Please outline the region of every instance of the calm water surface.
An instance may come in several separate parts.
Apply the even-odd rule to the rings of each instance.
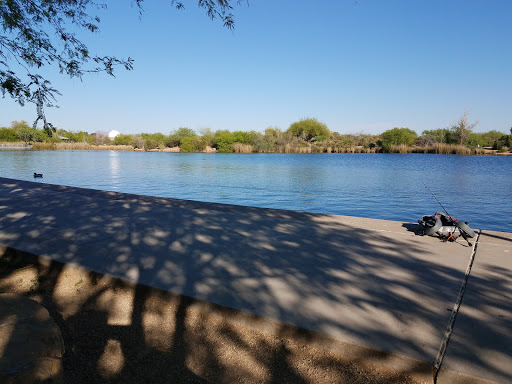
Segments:
[[[44,173],[44,178],[40,182],[147,195],[213,202],[365,217],[411,222],[442,209],[424,186],[425,182],[450,214],[470,223],[471,227],[512,232],[512,157],[490,156],[363,154],[203,154],[97,151],[0,151],[0,177],[33,181],[33,172]]]

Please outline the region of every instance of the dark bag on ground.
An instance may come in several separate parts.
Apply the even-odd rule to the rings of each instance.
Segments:
[[[475,232],[470,228],[467,222],[462,222],[442,212],[438,212],[434,215],[425,216],[417,222],[422,226],[424,235],[438,237],[444,239],[454,240],[460,236],[462,230],[466,236],[472,238],[475,236]]]

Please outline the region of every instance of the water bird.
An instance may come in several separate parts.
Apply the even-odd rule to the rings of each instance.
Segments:
[[[35,178],[42,178],[43,176],[43,174],[41,173],[34,173],[33,176]]]

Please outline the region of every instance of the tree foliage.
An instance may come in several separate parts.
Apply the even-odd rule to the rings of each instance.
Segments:
[[[445,128],[439,128],[432,130],[426,130],[422,132],[422,136],[419,138],[423,141],[421,143],[419,142],[418,144],[428,145],[436,143],[440,143],[451,144],[456,142],[454,135],[452,130]]]
[[[0,89],[4,97],[8,95],[23,107],[27,103],[35,103],[37,115],[33,127],[37,126],[38,121],[42,120],[44,130],[50,135],[56,130],[46,119],[45,108],[54,106],[59,91],[53,88],[50,81],[39,73],[46,66],[57,66],[61,73],[73,77],[81,78],[84,74],[94,72],[104,72],[113,76],[115,67],[121,66],[128,70],[133,69],[133,60],[129,57],[125,59],[112,56],[92,56],[89,49],[76,35],[81,31],[95,32],[99,30],[100,18],[96,15],[100,10],[108,8],[106,4],[98,4],[92,0],[0,0]],[[231,9],[232,0],[198,0],[198,6],[204,9],[211,19],[220,18],[225,26],[231,30],[235,25]],[[180,9],[185,7],[181,1],[171,0],[170,4]],[[144,0],[132,0],[141,9]]]
[[[383,149],[388,152],[392,145],[401,145],[401,144],[409,146],[414,144],[417,137],[416,132],[408,128],[399,128],[395,127],[395,128],[385,131],[381,136],[381,140]]]
[[[501,151],[512,149],[512,134],[510,135],[505,135],[501,136],[498,140],[496,140],[493,146],[493,149]]]
[[[204,151],[207,145],[207,139],[202,137],[196,136],[189,136],[182,139],[180,149],[181,152],[199,152]]]
[[[225,130],[220,130],[215,132],[213,140],[213,147],[215,148],[220,152],[233,152],[233,145],[235,142],[235,137],[231,131]]]
[[[18,141],[18,137],[15,131],[11,128],[7,128],[3,127],[5,128],[0,128],[0,142],[14,142]]]
[[[121,135],[117,135],[113,140],[113,144],[116,145],[133,145],[133,141],[134,141],[133,137],[129,135],[119,134]]]
[[[165,142],[168,147],[174,147],[181,146],[183,139],[188,138],[196,137],[197,135],[195,131],[193,129],[185,127],[180,127],[179,129],[175,131],[170,134]]]
[[[306,118],[296,122],[292,123],[286,132],[292,135],[303,139],[309,141],[317,136],[330,136],[330,132],[325,124],[320,122],[314,118]]]

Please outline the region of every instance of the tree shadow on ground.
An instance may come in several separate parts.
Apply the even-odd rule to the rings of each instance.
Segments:
[[[390,370],[380,370],[370,365],[346,358],[286,336],[279,337],[244,326],[244,320],[264,321],[251,315],[201,302],[191,298],[128,282],[53,261],[43,267],[37,256],[8,249],[1,256],[0,292],[13,292],[22,294],[43,304],[48,310],[62,331],[66,352],[64,356],[64,382],[89,383],[138,383],[143,382],[166,383],[334,383],[417,383],[405,374],[399,374]],[[283,333],[298,332],[303,340],[316,336],[304,330],[283,327]],[[37,285],[29,280],[20,282],[21,276],[32,276],[38,275]],[[225,319],[240,316],[241,325]]]
[[[227,383],[238,382],[291,383],[310,382],[393,383],[414,382],[407,377],[425,369],[421,364],[407,366],[398,374],[392,370],[393,352],[432,363],[462,279],[467,259],[455,248],[447,248],[458,260],[455,266],[430,250],[430,243],[337,222],[333,216],[171,200],[56,186],[33,185],[3,179],[0,191],[0,242],[9,245],[2,258],[0,292],[20,292],[42,303],[61,327],[66,345],[65,376],[75,382],[198,382]],[[340,339],[353,344],[351,354],[336,354],[325,349],[315,340],[323,338],[326,345]],[[33,273],[38,277],[36,286],[17,283],[22,273]],[[368,357],[382,366],[389,365],[389,372],[367,365]],[[52,261],[34,256],[29,253],[46,255]]]

